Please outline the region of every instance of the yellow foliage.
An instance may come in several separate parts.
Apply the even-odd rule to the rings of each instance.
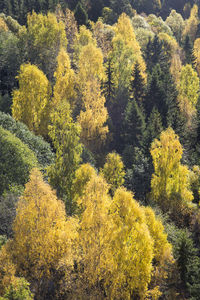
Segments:
[[[7,31],[8,31],[8,28],[3,18],[1,16],[0,19],[0,32]]]
[[[136,62],[139,64],[140,71],[142,76],[146,81],[146,67],[140,48],[139,43],[137,42],[133,28],[131,24],[130,18],[123,13],[119,18],[114,28],[116,33],[112,40],[113,48],[110,53],[110,57],[112,61],[112,65],[114,73],[115,74],[113,79],[116,87],[120,89],[121,86],[128,88],[130,82],[132,71]]]
[[[103,56],[101,50],[91,43],[82,48],[79,58],[79,71],[78,76],[80,88],[81,86],[83,90],[84,85],[89,81],[91,81],[95,79],[102,80],[104,77]]]
[[[198,27],[199,22],[198,17],[198,7],[195,3],[193,7],[191,10],[189,20],[188,18],[185,22],[185,27],[183,33],[183,37],[189,36],[191,38],[192,42],[195,40]]]
[[[183,204],[188,205],[193,199],[192,193],[189,189],[189,184],[188,179],[189,169],[185,166],[181,165],[180,161],[182,157],[183,150],[178,137],[171,128],[166,129],[168,130],[162,132],[159,140],[157,139],[154,140],[151,146],[151,153],[153,160],[154,169],[154,173],[151,180],[151,194],[153,199],[158,202],[162,209],[166,210],[175,208]]]
[[[87,163],[88,164],[83,164],[76,170],[75,174],[75,178],[73,182],[73,188],[72,188],[74,200],[78,200],[76,199],[79,198],[85,193],[85,189],[86,187],[88,182],[96,175],[96,171],[95,170],[91,165]]]
[[[71,68],[70,60],[68,55],[64,48],[61,48],[57,58],[57,68],[54,74],[55,79],[56,77],[56,82],[54,87],[54,91],[53,104],[55,107],[59,105],[61,101],[68,101],[70,104],[72,106],[75,95],[74,85],[75,81],[75,76],[74,72]]]
[[[167,235],[164,231],[164,227],[162,223],[159,219],[156,218],[155,214],[152,209],[153,208],[147,207],[143,207],[146,219],[146,223],[147,223],[150,234],[153,239],[154,243],[153,248],[154,254],[154,258],[160,265],[164,265],[167,260],[168,262],[172,259],[172,246],[168,243],[167,239]]]
[[[44,275],[45,278],[49,278],[56,269],[60,259],[66,257],[69,264],[72,264],[73,258],[73,241],[76,237],[76,220],[71,218],[66,219],[64,204],[56,198],[55,192],[53,192],[48,184],[43,181],[41,173],[37,169],[33,169],[30,177],[30,181],[26,184],[24,194],[20,199],[17,206],[17,214],[15,219],[13,228],[14,232],[14,237],[11,243],[10,251],[17,268],[17,272],[29,280],[30,279],[37,279],[38,283]]]
[[[194,43],[194,51],[195,61],[195,65],[197,72],[200,78],[200,38],[197,38]]]
[[[178,91],[179,93],[178,98],[180,110],[187,119],[189,126],[192,119],[192,117],[196,112],[196,106],[199,95],[199,80],[197,72],[193,69],[191,65],[187,64],[188,65],[183,66],[181,70],[179,83],[178,84]]]
[[[1,248],[0,253],[0,295],[3,295],[5,291],[5,290],[15,279],[16,268],[12,261],[8,251],[8,249],[7,251],[9,241],[8,243]]]
[[[50,106],[50,100],[51,88],[47,78],[46,78],[45,74],[34,65],[28,64],[23,64],[20,68],[20,72],[17,78],[19,82],[19,90],[14,90],[13,95],[12,116],[18,121],[22,121],[27,125],[29,129],[35,132],[36,134],[47,135],[47,126],[49,114]]]
[[[34,47],[38,49],[45,48],[50,48],[54,45],[61,47],[67,45],[67,41],[65,33],[65,28],[63,23],[61,22],[57,22],[56,17],[54,14],[49,12],[47,15],[38,14],[33,11],[32,14],[28,14],[27,19],[27,31],[28,35],[31,39]]]
[[[106,138],[108,131],[108,127],[104,125],[108,117],[108,113],[106,107],[104,106],[105,102],[105,97],[101,93],[100,82],[94,79],[91,79],[85,83],[82,100],[84,105],[84,110],[80,112],[80,114],[78,117],[78,121],[80,124],[82,129],[81,134],[81,138],[84,144],[91,150],[96,150],[100,148],[104,142]]]
[[[79,278],[79,285],[78,287],[80,295],[83,297],[82,289],[88,289],[90,294],[96,293],[96,289],[101,288],[97,284],[103,279],[105,279],[105,275],[112,267],[112,257],[110,257],[110,246],[109,242],[111,229],[111,225],[109,213],[110,199],[108,195],[108,186],[101,176],[93,175],[85,188],[85,193],[79,198],[78,202],[84,209],[84,210],[81,216],[79,231],[79,238],[77,246],[80,250],[79,255],[79,260],[80,262],[78,266]]]
[[[114,193],[114,191],[124,183],[124,177],[125,175],[124,166],[120,156],[116,153],[109,153],[106,158],[106,163],[105,163],[103,168],[101,171],[102,174],[105,179],[110,186],[110,190]]]
[[[111,278],[112,286],[110,286],[110,290],[111,298],[113,299],[117,298],[130,299],[130,295],[137,293],[142,299],[145,295],[151,278],[153,253],[153,242],[146,224],[145,215],[142,208],[133,198],[132,193],[127,191],[123,188],[120,188],[116,190],[110,209],[110,213],[112,217],[113,223],[111,238],[111,246],[113,257],[113,261],[114,267],[111,274]]]

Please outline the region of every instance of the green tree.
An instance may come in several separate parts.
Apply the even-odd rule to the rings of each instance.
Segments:
[[[16,121],[9,115],[2,112],[0,112],[0,126],[1,126],[6,130],[13,134],[18,138],[25,144],[27,145],[29,149],[33,151],[41,167],[45,169],[46,167],[52,163],[54,158],[54,154],[49,143],[48,143],[40,136],[36,136],[28,129],[26,125],[18,121]]]
[[[88,21],[88,17],[87,13],[84,8],[81,2],[79,1],[76,6],[74,13],[74,15],[79,26],[80,25],[87,25]]]
[[[75,172],[79,165],[81,158],[82,147],[80,143],[80,135],[81,129],[79,125],[72,120],[71,111],[69,103],[62,103],[52,112],[51,117],[51,124],[49,127],[49,135],[52,141],[53,145],[56,150],[56,154],[55,163],[48,168],[49,182],[57,191],[58,196],[62,198],[65,194],[67,211],[70,215],[72,212],[72,197],[71,193],[72,185],[75,175]]]
[[[15,136],[15,135],[4,129],[0,125],[0,171],[0,179],[1,183],[0,194],[5,190],[9,189],[9,186],[13,184],[16,185],[24,185],[28,180],[30,172],[32,168],[37,166],[38,164],[37,160],[34,154],[28,147],[28,146],[21,142],[21,140]]]

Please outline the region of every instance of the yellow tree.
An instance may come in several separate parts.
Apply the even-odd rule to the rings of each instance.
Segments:
[[[101,50],[91,43],[89,43],[89,44],[83,47],[80,53],[79,60],[78,84],[79,84],[81,90],[84,89],[84,86],[88,81],[92,81],[94,79],[102,80],[104,77],[103,56]]]
[[[58,266],[59,261],[65,256],[69,266],[73,264],[73,254],[72,247],[73,241],[76,237],[76,220],[71,218],[66,219],[64,203],[57,199],[55,192],[51,190],[50,186],[44,182],[41,174],[37,169],[33,169],[30,177],[30,181],[26,184],[25,190],[23,195],[20,199],[17,206],[17,214],[13,225],[14,235],[13,240],[10,241],[9,252],[16,266],[18,274],[23,276],[30,281],[33,285],[37,294],[41,296],[47,291],[47,285],[48,279],[52,277]]]
[[[153,240],[153,245],[154,263],[153,265],[154,269],[152,275],[151,282],[151,286],[155,287],[154,288],[158,287],[162,287],[163,283],[164,285],[169,271],[173,264],[172,248],[171,244],[167,241],[167,235],[165,232],[164,227],[161,221],[156,217],[154,212],[152,208],[150,207],[143,207],[143,208],[145,215],[146,223],[148,227],[148,229]]]
[[[181,70],[180,78],[178,86],[178,90],[179,94],[178,96],[179,106],[181,111],[188,121],[188,125],[190,125],[191,120],[192,116],[196,113],[196,106],[199,95],[199,80],[197,72],[193,70],[192,66],[188,64],[188,65],[183,66]]]
[[[128,87],[131,78],[131,74],[135,63],[138,62],[142,76],[146,78],[145,72],[146,68],[145,63],[143,59],[139,44],[136,39],[136,37],[130,19],[127,15],[123,13],[119,18],[114,28],[116,34],[112,41],[113,45],[113,49],[110,55],[112,59],[113,66],[115,77],[114,79],[116,87],[124,86],[125,88]]]
[[[20,38],[21,42],[25,43],[28,54],[28,57],[32,64],[39,66],[48,77],[49,79],[53,79],[53,74],[55,70],[56,58],[61,47],[67,47],[67,41],[65,31],[65,27],[62,22],[58,22],[54,14],[49,12],[47,15],[39,14],[32,12],[32,14],[28,14],[27,19],[27,28],[23,27],[20,33]]]
[[[200,78],[200,38],[197,38],[194,43],[194,51],[195,61],[195,65],[197,72]]]
[[[74,72],[71,68],[70,60],[68,55],[64,48],[61,48],[57,58],[57,68],[54,74],[55,79],[56,77],[56,82],[54,88],[53,106],[55,107],[59,105],[62,101],[68,101],[72,106],[75,95],[74,85],[75,83],[75,76]]]
[[[131,299],[131,296],[138,296],[142,299],[145,295],[151,278],[153,253],[153,241],[150,235],[145,219],[145,215],[142,208],[133,198],[132,193],[127,191],[123,188],[118,188],[115,193],[110,208],[110,214],[112,218],[113,225],[110,240],[113,258],[113,264],[114,266],[110,274],[110,293],[109,298],[114,299],[122,298],[125,299]]]
[[[191,10],[189,20],[188,18],[185,22],[185,27],[183,33],[183,37],[189,36],[190,37],[192,42],[195,40],[198,27],[199,22],[198,15],[198,6],[195,4]]]
[[[101,171],[102,174],[105,179],[110,186],[110,190],[112,194],[114,193],[116,189],[122,185],[123,185],[124,181],[125,172],[123,163],[121,158],[119,154],[115,153],[109,153],[106,158],[106,163],[105,163],[103,168]]]
[[[14,90],[13,95],[12,116],[18,121],[22,121],[27,125],[29,129],[33,131],[37,134],[43,135],[47,136],[47,127],[50,109],[50,100],[51,88],[47,78],[42,71],[37,68],[37,66],[29,64],[25,64],[20,66],[20,72],[17,77],[19,84],[19,90]]]
[[[186,166],[182,165],[180,161],[182,157],[183,150],[178,137],[171,128],[166,129],[168,130],[162,132],[159,140],[157,139],[154,140],[151,146],[151,153],[153,161],[154,168],[154,172],[152,176],[151,183],[151,195],[152,199],[156,201],[164,211],[169,211],[167,210],[176,211],[181,210],[182,207],[190,205],[191,201],[193,200],[193,196],[190,190],[188,177],[189,171]]]
[[[84,194],[78,199],[78,202],[81,207],[83,212],[80,218],[79,237],[77,241],[77,247],[79,248],[78,271],[78,283],[77,290],[78,296],[74,297],[77,299],[87,299],[89,292],[89,296],[92,299],[103,299],[104,291],[103,285],[105,280],[106,274],[112,267],[112,260],[109,243],[111,230],[111,225],[109,213],[109,209],[111,200],[108,194],[108,186],[102,177],[98,176],[95,173],[91,178],[86,185]]]
[[[82,93],[83,109],[78,117],[78,121],[80,124],[82,129],[81,134],[81,139],[84,144],[92,151],[98,151],[101,147],[105,141],[108,132],[108,128],[105,124],[108,117],[108,113],[106,107],[104,106],[105,102],[105,97],[101,94],[100,85],[100,81],[92,79],[86,82]]]

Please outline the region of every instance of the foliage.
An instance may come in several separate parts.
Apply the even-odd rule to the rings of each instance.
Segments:
[[[33,152],[17,137],[1,127],[0,128],[0,154],[1,152],[0,159],[0,179],[1,183],[0,194],[2,194],[4,190],[7,190],[11,184],[20,185],[24,185],[28,180],[30,172],[32,168],[37,166],[38,164],[37,160]]]
[[[154,169],[154,173],[151,180],[151,196],[154,201],[157,201],[160,206],[164,211],[171,210],[180,211],[182,205],[190,205],[190,203],[193,199],[193,195],[189,188],[188,176],[189,172],[188,168],[180,163],[183,151],[180,143],[178,137],[171,128],[166,129],[168,130],[162,132],[159,140],[157,139],[154,140],[151,146],[151,153],[153,160]]]
[[[180,78],[180,81],[178,87],[179,94],[178,98],[180,109],[184,116],[186,116],[189,124],[191,120],[191,116],[196,112],[196,106],[198,98],[199,92],[199,79],[197,74],[193,69],[191,65],[187,64],[187,65],[182,67]]]
[[[33,295],[30,290],[29,287],[29,283],[23,278],[17,278],[17,280],[6,288],[6,291],[3,297],[0,297],[1,300],[31,300],[33,299]]]
[[[8,238],[12,237],[12,232],[13,234],[12,228],[12,224],[15,218],[16,214],[16,206],[19,196],[13,193],[9,192],[0,197],[0,235],[6,236]]]
[[[0,126],[1,126],[6,130],[7,130],[13,134],[29,147],[29,149],[33,151],[40,165],[44,168],[52,163],[54,158],[54,155],[50,146],[43,138],[39,136],[35,136],[31,131],[29,131],[26,125],[18,121],[16,121],[9,115],[0,112]]]
[[[80,135],[81,129],[79,125],[72,120],[70,105],[67,101],[66,103],[62,103],[52,112],[51,117],[51,124],[49,127],[49,135],[56,150],[56,154],[55,163],[50,166],[47,170],[50,184],[56,189],[59,197],[67,196],[66,203],[68,213],[72,213],[71,200],[71,192],[72,184],[75,174],[75,172],[79,165],[81,158],[82,147],[80,143]]]
[[[116,153],[109,153],[106,157],[106,161],[102,170],[101,171],[102,174],[106,181],[109,185],[110,190],[112,195],[113,195],[116,189],[123,185],[124,181],[125,172],[124,170],[124,166],[120,156]]]
[[[48,11],[48,15],[38,14],[32,11],[32,14],[28,14],[27,19],[27,28],[23,28],[20,32],[20,40],[23,46],[26,51],[26,60],[30,61],[32,65],[33,64],[37,65],[46,75],[51,81],[56,67],[56,58],[58,54],[61,47],[66,47],[67,43],[64,24],[61,22],[57,22],[56,16]]]
[[[29,129],[37,134],[43,135],[47,135],[47,126],[49,114],[50,106],[50,97],[51,89],[48,80],[42,71],[37,68],[37,66],[29,64],[25,64],[20,66],[20,72],[17,77],[19,82],[19,90],[14,90],[13,95],[12,116],[18,121],[23,121],[27,125]]]
[[[69,266],[72,262],[72,250],[71,246],[73,240],[76,236],[76,224],[75,220],[68,218],[67,221],[63,202],[57,199],[55,194],[47,183],[44,182],[41,174],[37,169],[33,169],[29,181],[26,185],[24,193],[20,199],[17,206],[17,214],[13,225],[14,237],[10,242],[8,246],[9,255],[11,256],[16,265],[18,274],[25,276],[25,278],[34,283],[35,289],[40,296],[44,296],[48,289],[48,279],[51,278],[56,270],[59,262],[61,258],[65,257]]]
[[[75,97],[74,83],[75,79],[75,75],[73,70],[71,69],[69,56],[68,55],[64,48],[61,48],[57,58],[57,68],[54,74],[54,76],[56,80],[56,82],[54,86],[54,91],[53,104],[51,104],[55,107],[58,106],[61,102],[65,101],[66,102],[67,101],[72,105],[73,100]]]

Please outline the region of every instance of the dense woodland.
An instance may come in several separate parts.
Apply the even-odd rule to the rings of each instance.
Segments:
[[[200,13],[199,0],[36,0],[5,0],[0,2],[0,300],[35,300],[140,299],[165,300],[183,299],[198,300],[200,293]]]

